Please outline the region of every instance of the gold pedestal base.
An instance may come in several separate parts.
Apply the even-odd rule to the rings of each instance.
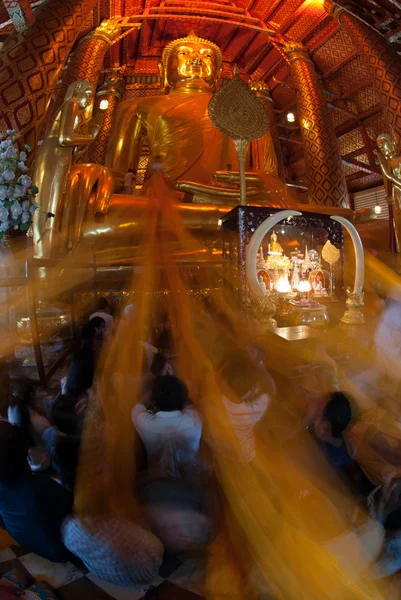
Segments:
[[[261,298],[255,298],[253,303],[252,310],[254,316],[262,325],[266,330],[275,330],[277,327],[277,322],[273,317],[276,312],[276,306],[269,296],[269,294]]]
[[[355,293],[347,292],[348,297],[346,301],[346,310],[341,320],[341,324],[345,326],[359,326],[365,324],[365,320],[363,311],[364,303],[364,296],[363,292],[359,293]]]

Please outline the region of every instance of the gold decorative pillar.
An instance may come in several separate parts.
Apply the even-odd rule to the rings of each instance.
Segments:
[[[5,7],[14,26],[17,31],[22,32],[28,29],[30,25],[32,25],[35,20],[35,17],[29,0],[3,0],[4,7]]]
[[[15,129],[26,143],[35,149],[52,93],[59,77],[62,68],[81,28],[90,11],[96,5],[98,0],[49,0],[37,9],[35,22],[22,35],[16,31],[7,38],[0,54],[0,130]]]
[[[64,100],[69,85],[79,80],[87,81],[96,87],[98,83],[100,72],[103,66],[105,54],[116,41],[121,32],[121,28],[119,24],[112,20],[104,20],[99,26],[87,35],[78,43],[77,47],[71,57],[61,85],[51,111],[52,115],[54,116]]]
[[[251,143],[251,159],[253,168],[262,170],[278,177],[285,182],[285,174],[283,158],[279,132],[277,124],[273,101],[270,95],[269,89],[266,83],[262,81],[251,81],[249,84],[251,88],[256,94],[264,106],[267,114],[269,125],[269,130],[265,136],[259,140]]]
[[[349,35],[355,49],[359,52],[361,59],[365,64],[376,89],[380,96],[380,102],[389,127],[395,130],[401,136],[401,69],[400,58],[394,45],[389,42],[377,31],[343,8],[329,1],[325,0],[325,9],[345,30]]]
[[[293,82],[297,90],[298,111],[299,121],[302,137],[310,203],[320,205],[349,207],[349,200],[344,170],[338,142],[324,93],[313,63],[306,48],[302,44],[294,42],[288,42],[283,44],[283,49],[288,58]]]
[[[111,71],[107,76],[104,82],[97,91],[94,110],[94,116],[100,109],[100,105],[102,101],[107,101],[108,105],[107,109],[102,111],[104,116],[98,136],[89,148],[88,155],[89,162],[93,163],[104,164],[108,142],[110,137],[113,121],[116,109],[123,96],[125,85],[125,80],[120,71]]]

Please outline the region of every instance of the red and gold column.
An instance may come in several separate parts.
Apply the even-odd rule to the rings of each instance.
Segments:
[[[83,80],[93,84],[96,89],[106,53],[115,42],[120,34],[121,28],[117,21],[110,20],[105,20],[95,29],[83,38],[70,58],[68,66],[54,104],[51,110],[53,117],[63,102],[69,85],[79,80]]]
[[[269,123],[269,132],[259,140],[251,143],[252,164],[253,168],[262,170],[278,177],[285,182],[285,174],[282,150],[280,140],[279,132],[277,124],[273,101],[270,95],[269,89],[266,83],[262,81],[251,81],[249,84],[251,88],[256,94],[265,108]],[[272,156],[271,147],[274,151],[274,156]]]
[[[366,66],[377,90],[380,95],[380,102],[387,119],[389,128],[394,128],[401,136],[401,69],[400,58],[394,46],[384,38],[381,34],[345,9],[334,4],[330,0],[325,0],[325,9],[345,30],[349,35],[352,42]]]
[[[101,109],[101,103],[107,100],[107,109],[104,110],[104,116],[99,133],[95,140],[89,148],[88,157],[89,162],[93,163],[104,164],[107,147],[111,132],[112,125],[116,109],[123,96],[125,85],[125,80],[122,74],[118,71],[111,71],[107,76],[104,82],[99,88],[97,92],[94,110],[94,114]]]
[[[79,32],[90,11],[99,0],[49,0],[37,10],[35,22],[22,35],[16,31],[7,38],[0,54],[0,131],[15,129],[26,143],[35,149],[53,90],[59,78],[61,70],[69,54]]]
[[[313,63],[306,48],[302,44],[294,42],[288,42],[283,45],[283,49],[289,61],[292,79],[297,91],[298,111],[299,121],[303,142],[304,157],[306,166],[306,176],[310,201],[311,203],[320,205],[349,207],[349,200],[344,170],[338,142],[324,93]]]

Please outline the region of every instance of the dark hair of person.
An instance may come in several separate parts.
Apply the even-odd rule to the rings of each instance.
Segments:
[[[26,379],[17,379],[15,380],[11,380],[10,384],[11,388],[11,393],[13,397],[16,401],[21,403],[24,405],[28,405],[34,391],[34,386],[33,388],[32,382]]]
[[[151,373],[156,376],[160,376],[162,372],[163,369],[168,361],[168,359],[164,353],[158,352],[153,357],[151,365],[150,370]]]
[[[76,433],[78,420],[75,409],[75,399],[64,395],[62,395],[55,399],[50,410],[50,421],[62,432],[68,434],[72,434]]]
[[[94,338],[98,329],[105,329],[106,325],[105,321],[103,318],[96,316],[88,321],[83,328],[82,333],[82,340],[89,340]]]
[[[153,384],[151,394],[151,399],[156,408],[161,411],[170,412],[172,411],[183,410],[188,401],[188,391],[186,385],[181,380],[174,376],[165,377],[163,376],[157,376]]]
[[[252,360],[247,352],[242,350],[235,350],[226,356],[220,364],[219,371],[220,375],[238,397],[241,398],[254,388],[256,384],[260,383],[260,372],[258,367]]]
[[[351,421],[352,417],[352,411],[351,404],[345,393],[339,391],[331,393],[331,398],[323,412],[323,419],[329,423],[331,427],[332,436],[336,438],[340,438],[344,430],[347,428]]]
[[[108,299],[106,297],[102,296],[97,300],[96,305],[96,310],[101,311],[110,310],[110,303]]]
[[[156,338],[155,343],[156,347],[163,352],[170,352],[172,351],[173,343],[171,332],[169,329],[164,329],[166,330],[161,331]]]
[[[55,456],[52,462],[56,471],[60,473],[64,487],[72,491],[74,488],[80,453],[80,447],[81,441],[78,436],[58,436],[55,443]]]
[[[128,171],[126,172],[130,173],[134,173],[135,172],[132,168],[128,168]]]
[[[29,443],[22,429],[12,424],[5,420],[0,420],[0,480],[6,483],[15,481],[21,478],[25,473],[27,469],[27,456]]]

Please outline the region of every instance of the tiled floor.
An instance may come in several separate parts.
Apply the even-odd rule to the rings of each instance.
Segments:
[[[204,570],[201,563],[193,560],[183,563],[175,557],[167,556],[160,570],[159,577],[148,586],[141,586],[134,588],[125,588],[113,585],[103,581],[89,573],[78,569],[70,563],[62,564],[56,564],[16,546],[9,546],[0,550],[0,577],[16,568],[25,573],[29,581],[35,580],[47,582],[55,591],[60,600],[139,600],[145,597],[150,600],[201,600]]]

